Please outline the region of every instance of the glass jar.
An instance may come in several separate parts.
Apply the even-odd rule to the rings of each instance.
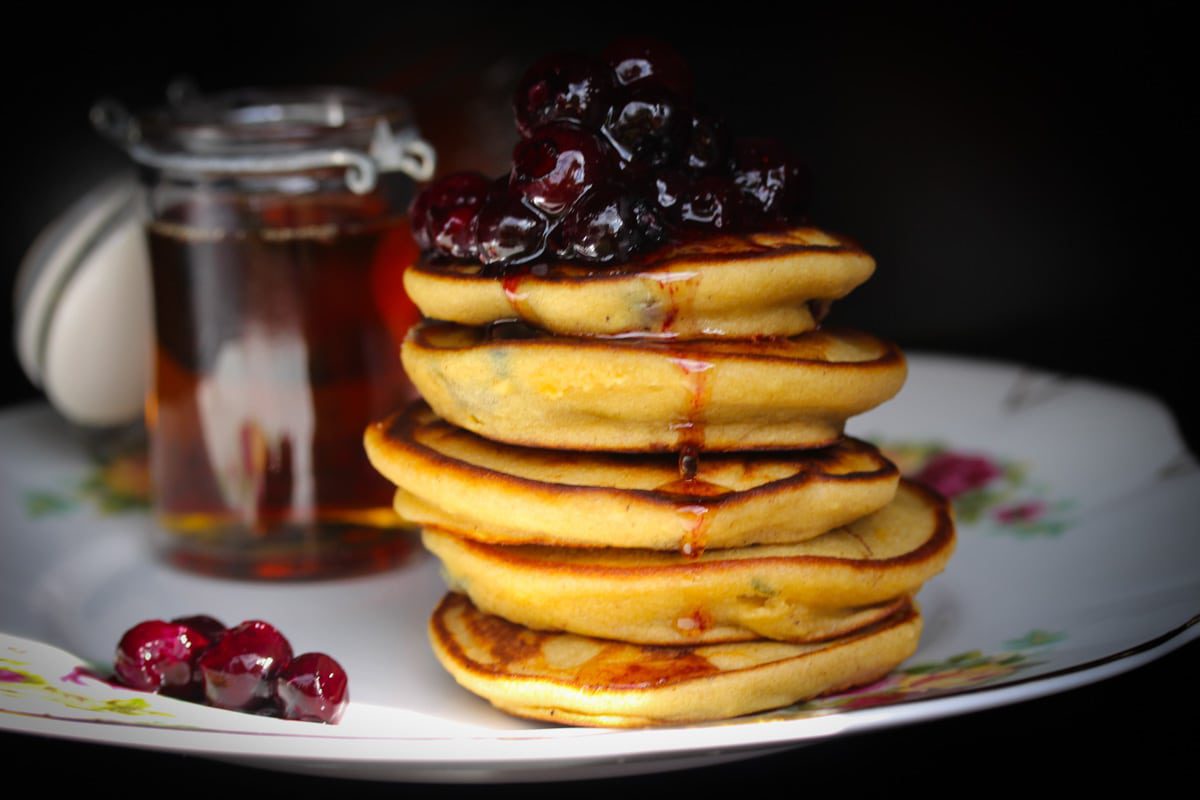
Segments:
[[[416,397],[398,361],[399,341],[418,314],[403,292],[401,274],[416,252],[404,215],[415,184],[433,174],[433,150],[419,138],[402,101],[385,95],[344,88],[310,88],[284,91],[242,90],[206,97],[179,91],[169,107],[133,117],[113,103],[99,104],[92,114],[98,128],[123,146],[138,165],[145,198],[155,328],[151,383],[146,410],[152,490],[159,527],[155,543],[170,563],[209,574],[272,579],[314,578],[370,571],[395,564],[413,544],[391,507],[393,489],[368,464],[361,442],[365,426]]]

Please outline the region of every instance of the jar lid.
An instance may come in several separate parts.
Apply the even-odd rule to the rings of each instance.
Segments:
[[[347,87],[310,87],[286,89],[249,88],[202,96],[191,85],[175,83],[168,91],[169,105],[135,116],[114,100],[102,100],[91,109],[94,127],[121,147],[139,164],[172,173],[224,175],[256,173],[287,173],[329,168],[345,169],[347,187],[358,194],[373,190],[381,172],[402,172],[419,181],[431,179],[436,161],[432,147],[421,139],[404,100],[390,95]]]
[[[52,404],[69,420],[87,427],[119,426],[135,421],[141,414],[147,387],[152,330],[148,254],[141,226],[138,189],[132,175],[111,178],[82,197],[38,236],[19,267],[15,296],[17,355],[28,378],[45,391]]]

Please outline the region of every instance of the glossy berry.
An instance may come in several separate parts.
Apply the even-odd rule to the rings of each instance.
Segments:
[[[475,231],[477,256],[485,265],[522,263],[538,256],[544,251],[548,224],[545,217],[527,205],[514,193],[496,191],[479,212]]]
[[[693,76],[685,59],[666,43],[646,37],[623,37],[612,42],[604,51],[603,57],[612,69],[618,83],[625,86],[636,84],[660,86],[679,96],[690,97],[693,90]]]
[[[295,658],[279,675],[276,681],[276,697],[282,715],[287,719],[320,722],[335,724],[340,720],[349,702],[348,681],[345,671],[333,658],[322,653],[305,653]]]
[[[551,217],[562,213],[590,187],[609,180],[609,154],[605,145],[598,137],[570,123],[555,123],[540,127],[528,138],[518,143],[514,149],[511,188],[537,209]]]
[[[700,113],[692,116],[689,140],[683,156],[683,166],[695,173],[711,173],[724,170],[729,150],[729,138],[724,121],[715,115]]]
[[[171,622],[184,625],[205,636],[211,643],[215,643],[223,636],[227,629],[225,625],[218,620],[208,615],[193,615],[171,619]]]
[[[415,198],[409,213],[414,239],[423,250],[433,250],[453,258],[469,258],[474,256],[474,240],[471,232],[475,216],[485,200],[491,187],[491,180],[481,174],[464,172],[445,176],[426,188]]]
[[[705,176],[693,182],[681,195],[675,218],[687,228],[720,231],[737,228],[742,221],[742,209],[743,201],[737,185],[730,179],[722,176]]]
[[[658,243],[664,239],[665,231],[660,214],[650,200],[623,192],[620,186],[610,186],[594,191],[580,201],[564,219],[558,231],[558,253],[564,257],[595,263],[612,263],[626,260],[638,251]]]
[[[643,87],[635,86],[622,92],[611,108],[603,130],[618,152],[623,161],[639,161],[648,166],[659,167],[673,162],[686,145],[690,134],[691,116],[684,102],[676,95],[656,86]]]
[[[664,213],[665,218],[674,222],[678,222],[679,207],[684,194],[690,188],[691,182],[683,173],[676,171],[663,171],[656,175],[648,187],[647,194]]]
[[[771,139],[739,139],[733,143],[731,165],[734,180],[746,200],[746,210],[760,221],[779,221],[795,219],[801,215],[807,198],[807,181],[803,168],[779,141]]]
[[[184,624],[154,620],[139,623],[124,634],[117,647],[115,657],[115,671],[119,680],[125,685],[135,689],[158,692],[179,697],[197,696],[196,661],[211,642],[204,634]]]
[[[273,696],[275,678],[292,659],[292,648],[280,632],[267,623],[255,620],[244,622],[228,631],[222,639],[203,654],[198,664],[203,683],[205,700],[212,705],[224,708],[248,710],[260,706]]]
[[[418,245],[437,254],[481,261],[480,276],[505,278],[549,268],[555,259],[608,265],[623,262],[667,241],[721,233],[768,229],[802,220],[809,183],[804,169],[777,140],[731,138],[725,119],[695,103],[693,73],[678,52],[661,41],[631,36],[612,42],[598,58],[574,54],[551,55],[534,64],[521,78],[513,100],[517,126],[523,138],[514,149],[512,168],[495,186],[479,175],[451,175],[422,194],[411,209]]]
[[[518,130],[524,136],[531,136],[537,127],[554,121],[570,121],[591,129],[598,128],[610,103],[613,86],[612,72],[604,62],[583,55],[566,53],[547,56],[536,63],[527,71],[519,83],[514,98],[514,108]]]

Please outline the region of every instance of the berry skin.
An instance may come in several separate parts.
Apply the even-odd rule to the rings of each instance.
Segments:
[[[680,223],[679,214],[680,204],[684,195],[690,187],[691,182],[683,173],[676,171],[664,171],[655,176],[646,192],[663,212],[665,217],[676,224]]]
[[[636,253],[663,240],[665,232],[660,213],[650,200],[630,195],[616,185],[595,190],[580,201],[564,219],[558,231],[558,252],[561,256],[594,263],[616,263],[626,260]]]
[[[666,43],[644,37],[624,37],[612,42],[598,58],[572,53],[550,55],[537,62],[522,76],[513,98],[517,129],[523,137],[514,149],[511,171],[494,185],[481,175],[463,173],[442,179],[416,198],[411,213],[416,243],[435,257],[477,260],[481,276],[507,278],[546,267],[555,259],[607,266],[623,262],[667,241],[684,242],[701,236],[777,228],[803,221],[809,188],[808,173],[777,139],[733,139],[725,120],[694,99],[694,74],[680,54]]]
[[[203,634],[211,643],[215,643],[223,636],[227,629],[220,621],[208,615],[194,615],[185,617],[175,618],[170,621],[184,625],[199,633]]]
[[[610,156],[604,143],[596,136],[570,123],[555,123],[540,127],[528,138],[518,143],[514,148],[511,187],[534,207],[548,216],[556,216],[562,213],[592,186],[606,181],[610,175]]]
[[[475,216],[487,197],[492,181],[481,174],[464,172],[447,175],[429,186],[415,198],[410,211],[410,218],[414,239],[423,250],[433,249],[452,258],[470,258],[474,256],[474,241],[471,233]]]
[[[744,197],[747,211],[759,222],[791,221],[800,217],[807,199],[807,179],[803,168],[777,139],[747,139],[735,140],[732,150],[731,165],[734,180]]]
[[[593,130],[599,127],[609,104],[613,86],[612,72],[604,62],[579,54],[563,53],[548,56],[535,63],[525,74],[518,85],[514,98],[514,108],[517,126],[522,136],[528,137],[541,125],[557,121],[569,121]]]
[[[722,231],[738,228],[742,221],[742,208],[744,204],[737,185],[730,179],[722,176],[705,176],[693,182],[680,196],[677,213],[679,222],[687,228]]]
[[[203,681],[204,695],[209,704],[223,708],[239,710],[251,710],[269,701],[274,693],[274,679],[291,660],[293,652],[290,645],[280,632],[266,622],[254,620],[245,622],[229,630],[221,640],[202,655],[198,666]]]
[[[276,681],[276,699],[283,717],[287,719],[319,722],[335,724],[341,719],[349,702],[348,681],[345,671],[334,659],[324,653],[305,653],[295,658],[279,675]]]
[[[711,114],[698,113],[692,116],[690,138],[683,157],[683,166],[695,173],[714,173],[725,169],[729,149],[729,138],[724,120]]]
[[[647,166],[660,167],[673,163],[686,145],[690,135],[691,115],[685,104],[679,97],[660,87],[635,85],[622,91],[610,110],[603,130],[624,162],[638,161]]]
[[[132,688],[186,698],[197,696],[196,661],[210,644],[210,639],[198,631],[183,624],[158,620],[140,622],[123,635],[116,649],[115,660],[115,671],[121,683]]]
[[[625,86],[636,84],[661,86],[673,93],[685,97],[691,97],[693,89],[693,76],[685,59],[675,50],[663,42],[645,37],[623,37],[612,42],[604,51],[603,57],[613,70],[618,84]]]
[[[545,251],[548,223],[544,217],[511,192],[496,190],[479,212],[474,233],[478,258],[486,265],[503,265],[523,263],[540,255]]]

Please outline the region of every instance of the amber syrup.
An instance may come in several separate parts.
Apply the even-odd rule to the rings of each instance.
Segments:
[[[412,548],[391,507],[393,488],[369,465],[360,442],[366,425],[416,397],[398,358],[399,336],[419,314],[403,294],[399,276],[415,254],[406,223],[396,218],[359,224],[323,221],[317,209],[305,209],[304,224],[288,224],[289,207],[282,205],[283,226],[227,229],[189,219],[152,222],[148,229],[155,308],[154,384],[147,406],[152,487],[164,531],[160,542],[168,559],[188,569],[234,577],[273,579],[306,578],[371,571],[393,565]]]

